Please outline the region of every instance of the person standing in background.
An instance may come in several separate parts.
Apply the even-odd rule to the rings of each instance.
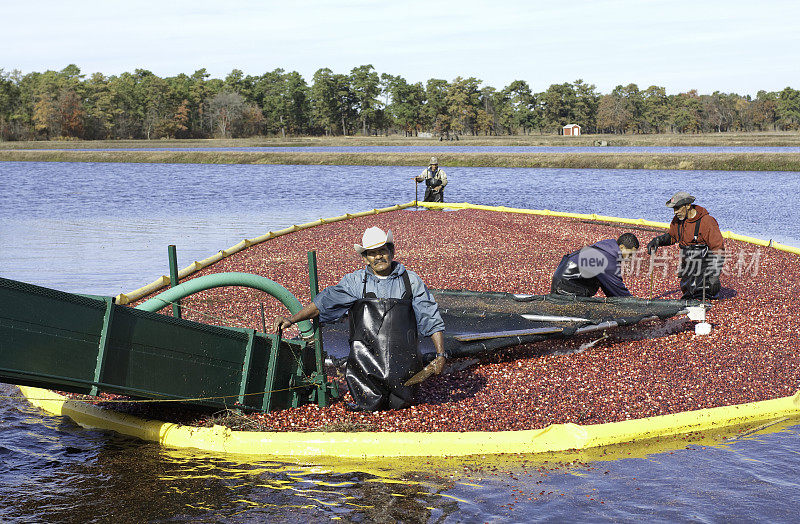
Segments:
[[[429,167],[424,170],[419,176],[415,177],[415,181],[418,183],[425,181],[426,187],[423,202],[443,202],[443,191],[447,184],[448,180],[445,171],[438,168],[438,161],[437,157],[432,157],[430,161]]]

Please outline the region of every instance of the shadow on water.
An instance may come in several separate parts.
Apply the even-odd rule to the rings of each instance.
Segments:
[[[297,522],[338,517],[348,520],[373,522],[426,521],[435,513],[451,513],[458,508],[456,501],[446,497],[437,502],[439,492],[451,488],[451,481],[438,484],[410,479],[388,479],[354,468],[335,469],[328,466],[221,456],[191,451],[165,449],[156,444],[80,428],[67,419],[46,416],[24,402],[2,407],[2,421],[12,438],[0,444],[0,520],[6,519],[48,522],[147,521],[237,522],[242,521]],[[2,384],[3,394],[13,394],[16,389]]]
[[[190,514],[189,508],[197,498],[196,493],[189,498],[170,493],[159,479],[170,465],[161,458],[159,446],[120,436],[81,428],[65,418],[47,416],[23,401],[9,405],[5,403],[0,410],[4,439],[0,449],[4,463],[0,471],[0,516],[12,519],[47,522],[90,522],[111,517],[121,521],[133,522],[171,515]],[[1,385],[3,394],[19,394],[15,387]],[[195,482],[196,486],[183,491],[201,493],[204,487]]]

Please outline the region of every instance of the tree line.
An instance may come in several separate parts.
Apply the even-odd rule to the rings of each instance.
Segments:
[[[584,133],[694,133],[740,131],[800,130],[800,92],[789,87],[777,92],[759,91],[755,98],[729,93],[700,94],[695,90],[668,96],[664,87],[652,86],[642,90],[635,84],[619,85],[606,95],[579,79],[572,83],[554,84],[542,92],[534,92],[525,80],[516,80],[499,90],[474,77],[411,83],[400,76],[377,72],[372,65],[361,65],[342,75],[324,67],[314,73],[310,86],[298,72],[279,69],[253,77],[235,69],[223,79],[211,78],[205,69],[164,79],[144,69],[108,76],[98,73],[87,76],[72,64],[59,71],[22,73],[0,69],[0,140],[69,139],[134,139],[325,135],[371,135],[397,133],[412,137],[424,132],[437,136],[468,135],[506,135],[557,133],[567,124],[580,124]]]

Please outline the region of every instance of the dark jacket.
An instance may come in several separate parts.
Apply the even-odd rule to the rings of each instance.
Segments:
[[[596,293],[598,284],[606,296],[630,296],[631,294],[623,282],[621,274],[621,252],[615,239],[606,239],[587,247],[596,250],[592,252],[604,258],[601,271],[596,273],[588,267],[589,275],[586,267],[582,273],[580,260],[582,253],[586,256],[586,248],[570,254],[568,258],[568,265],[560,278],[571,280],[588,288],[594,287]]]
[[[718,252],[724,251],[724,241],[717,222],[708,212],[706,209],[700,206],[692,206],[697,214],[691,219],[687,218],[682,221],[674,217],[671,223],[669,231],[670,239],[670,244],[678,243],[680,247],[692,244],[697,222],[699,221],[700,225],[697,243],[707,245],[711,251]]]

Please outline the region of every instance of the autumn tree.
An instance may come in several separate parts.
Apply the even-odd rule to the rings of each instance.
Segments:
[[[749,95],[747,96],[737,96],[735,103],[735,109],[737,117],[734,126],[734,131],[752,131],[752,123],[750,120],[750,114],[749,110],[751,103]]]
[[[14,71],[8,74],[0,67],[0,140],[15,140],[23,138],[24,132],[24,107],[21,90],[19,86],[20,75],[19,71]]]
[[[729,131],[737,118],[736,103],[738,95],[719,92],[715,91],[712,95],[701,97],[704,113],[708,122],[709,131],[713,130],[718,132]]]
[[[82,138],[84,129],[84,112],[81,99],[77,93],[70,89],[62,89],[59,94],[57,102],[57,108],[60,128],[62,136],[69,137]]]
[[[175,110],[171,118],[170,126],[169,130],[171,134],[172,138],[183,138],[189,130],[190,117],[189,119],[190,112],[189,101],[184,99],[181,103]]]
[[[83,124],[82,91],[86,88],[82,82],[83,76],[77,66],[71,64],[60,71],[48,70],[41,74],[27,75],[27,81],[28,94],[32,99],[32,108],[31,121],[37,134],[46,138],[75,136],[82,136]]]
[[[33,72],[21,76],[16,83],[18,88],[20,107],[18,111],[18,122],[26,128],[26,135],[32,139],[36,138],[37,134],[34,121],[34,108],[39,99],[38,92],[38,80],[43,73]]]
[[[58,115],[56,106],[53,100],[48,95],[42,95],[37,101],[34,106],[33,117],[34,129],[38,135],[48,139],[52,136],[57,136],[61,130],[58,127]]]
[[[757,94],[756,100],[752,103],[749,111],[751,120],[756,127],[762,131],[775,128],[777,117],[777,101],[778,97],[776,93],[760,90]]]
[[[204,68],[195,71],[192,75],[180,74],[174,77],[165,78],[169,87],[170,105],[173,109],[173,119],[178,107],[187,101],[188,117],[187,130],[183,136],[197,138],[205,137],[208,120],[205,116],[206,101],[215,95],[219,90],[215,91],[216,87],[211,86],[208,80],[210,76]],[[224,81],[222,83],[219,89],[224,88]]]
[[[218,136],[222,138],[227,138],[231,136],[237,126],[241,124],[242,119],[245,108],[244,100],[242,96],[231,91],[222,91],[211,98],[208,103],[207,117],[211,128],[216,130]]]
[[[700,132],[701,128],[702,114],[702,107],[699,95],[696,90],[689,90],[691,91],[670,97],[671,105],[673,112],[671,117],[673,126],[675,130],[681,133],[695,133]]]
[[[602,132],[610,132],[616,134],[624,133],[631,118],[630,114],[627,110],[623,100],[619,97],[610,94],[602,96],[599,100],[597,118],[596,118],[598,130]]]
[[[236,130],[236,136],[248,137],[262,134],[266,121],[260,108],[252,103],[245,103],[241,115],[241,119],[238,127]]]
[[[641,92],[635,84],[620,85],[604,96],[580,78],[572,83],[554,84],[541,93],[533,93],[527,82],[518,79],[499,91],[475,78],[458,77],[451,82],[435,78],[411,84],[399,75],[378,74],[370,64],[354,67],[347,76],[324,68],[317,71],[310,86],[297,71],[287,72],[280,68],[254,77],[234,68],[224,79],[212,78],[206,70],[163,78],[143,68],[107,77],[97,72],[88,78],[72,63],[62,70],[27,73],[0,71],[0,139],[79,137],[87,139],[132,138],[203,138],[211,136],[252,136],[264,133],[277,133],[284,137],[299,134],[369,134],[380,130],[402,132],[408,137],[426,129],[442,136],[450,133],[495,134],[527,134],[536,128],[541,132],[559,132],[566,123],[579,123],[585,132],[604,131],[618,133],[684,133],[800,129],[800,92],[790,87],[778,92],[759,91],[756,98],[718,91],[700,95],[696,90],[668,96],[664,87],[651,86]]]

